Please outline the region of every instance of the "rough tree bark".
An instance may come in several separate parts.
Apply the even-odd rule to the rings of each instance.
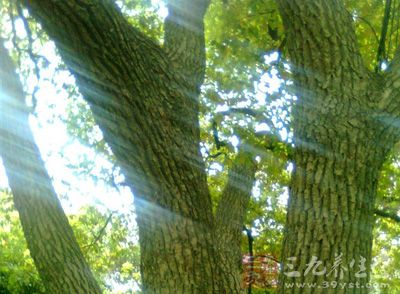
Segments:
[[[254,154],[246,149],[247,146],[243,144],[240,148],[239,152],[234,161],[233,165],[229,171],[228,180],[217,207],[215,222],[216,220],[215,244],[219,253],[221,254],[221,269],[231,275],[225,276],[229,279],[224,281],[227,285],[235,285],[236,289],[240,289],[242,282],[242,258],[243,258],[241,246],[244,219],[255,178],[255,174],[257,167],[256,162],[254,159]]]
[[[293,109],[293,121],[295,150],[293,155],[294,169],[290,186],[290,194],[282,260],[283,272],[280,277],[280,293],[367,293],[371,260],[372,232],[374,221],[374,204],[380,170],[388,152],[399,137],[394,123],[399,113],[399,63],[397,58],[388,74],[375,74],[366,69],[359,52],[351,16],[345,9],[341,0],[329,1],[279,0],[279,6],[287,36],[287,43],[295,84],[295,93],[298,98]],[[332,271],[335,259],[341,262],[336,271]],[[316,288],[310,287],[306,284],[316,283]],[[313,261],[316,266],[313,274]],[[300,283],[306,283],[303,288]]]
[[[55,43],[64,61],[75,77],[80,90],[91,109],[94,117],[122,169],[127,182],[134,194],[141,252],[141,270],[144,293],[241,293],[237,277],[231,279],[232,275],[238,274],[236,263],[233,270],[223,266],[223,258],[213,240],[216,229],[203,161],[199,149],[200,136],[198,115],[200,86],[204,80],[205,63],[203,17],[209,4],[209,0],[181,1],[169,1],[168,7],[170,13],[165,22],[165,44],[161,47],[128,23],[113,2],[109,0],[30,0],[22,1]],[[249,196],[252,188],[247,186]]]
[[[55,192],[53,186],[33,137],[28,121],[29,111],[25,103],[25,96],[12,61],[3,45],[1,38],[0,41],[0,152],[13,196],[15,206],[19,214],[21,222],[30,253],[34,261],[43,283],[48,293],[102,293],[88,265],[85,260]]]

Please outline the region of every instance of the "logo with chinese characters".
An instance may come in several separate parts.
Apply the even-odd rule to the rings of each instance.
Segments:
[[[272,288],[276,287],[278,283],[279,267],[279,263],[277,259],[271,255],[267,255],[263,254],[255,255],[245,254],[242,259],[243,267],[243,288],[253,287],[258,288]]]
[[[358,271],[354,274],[356,278],[366,278],[367,276],[365,263],[367,259],[361,256],[357,264],[354,258],[348,263],[344,264],[342,260],[343,254],[340,254],[336,254],[335,259],[333,265],[329,268],[320,261],[316,256],[312,256],[310,262],[306,264],[306,268],[303,273],[298,271],[294,270],[297,257],[291,257],[287,258],[287,262],[285,268],[290,271],[285,271],[282,273],[288,277],[294,278],[304,276],[311,274],[317,276],[327,276],[325,277],[333,276],[339,279],[343,279],[344,273],[357,266]]]

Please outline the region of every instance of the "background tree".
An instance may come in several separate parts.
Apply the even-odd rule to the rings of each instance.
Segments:
[[[95,280],[84,258],[52,185],[51,179],[48,175],[28,122],[29,111],[25,103],[25,97],[22,86],[15,71],[11,57],[1,43],[0,54],[1,82],[0,86],[1,96],[1,114],[0,118],[1,128],[0,154],[2,158],[11,190],[13,194],[15,206],[18,211],[28,245],[36,266],[46,287],[47,291],[65,293],[70,291],[99,293],[100,289]]]

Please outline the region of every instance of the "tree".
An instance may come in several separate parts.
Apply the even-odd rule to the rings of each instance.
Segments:
[[[205,65],[203,18],[209,1],[169,1],[163,47],[159,45],[130,24],[111,1],[48,1],[29,0],[25,5],[56,44],[66,64],[74,75],[81,91],[126,177],[127,184],[135,194],[142,259],[143,290],[149,292],[240,292],[237,274],[238,258],[229,253],[238,251],[218,241],[235,239],[244,213],[255,168],[251,160],[243,161],[248,167],[231,168],[230,180],[240,171],[245,171],[243,190],[233,187],[229,180],[216,215],[212,214],[212,205],[206,181],[204,163],[199,151],[199,92],[204,79]],[[293,146],[287,146],[275,136],[265,135],[267,150],[283,148],[295,165],[290,186],[290,198],[282,259],[281,292],[318,292],[318,289],[284,288],[291,282],[336,282],[365,284],[369,277],[374,209],[379,174],[384,162],[397,139],[395,124],[396,102],[396,57],[386,73],[379,72],[383,61],[382,49],[378,49],[378,72],[374,73],[362,57],[353,26],[358,14],[350,15],[341,1],[277,1],[286,36],[282,39],[279,24],[268,23],[269,37],[279,45],[281,57],[286,49],[296,97],[292,114]],[[336,258],[344,264],[353,264],[342,275],[303,275],[314,255],[319,262],[332,266]],[[243,43],[225,42],[225,49],[239,48]],[[244,201],[223,201],[230,195],[242,196]],[[233,109],[251,116],[259,116],[257,112],[241,109]],[[301,277],[291,278],[284,274],[294,270],[298,271]],[[249,7],[258,6],[263,1],[246,1]],[[345,292],[364,292],[368,290],[345,288]],[[219,224],[233,223],[236,227],[225,229]],[[235,220],[229,211],[241,211]],[[287,265],[287,258],[292,258],[293,263],[293,269]],[[240,151],[249,152],[243,143]],[[355,2],[345,1],[350,8]],[[219,1],[225,6],[229,1]],[[367,270],[359,272],[363,265]]]
[[[230,274],[239,272],[241,256],[232,256],[224,253],[225,245],[214,244],[213,238],[218,230],[220,240],[226,240],[223,234],[240,233],[244,210],[242,206],[249,200],[251,186],[247,179],[254,176],[246,175],[244,187],[227,187],[222,198],[231,197],[231,193],[245,197],[241,201],[227,202],[233,211],[238,210],[242,211],[227,229],[219,227],[214,219],[203,160],[199,152],[198,97],[204,76],[205,64],[203,17],[209,3],[205,1],[183,2],[171,1],[169,5],[169,15],[165,23],[165,40],[163,48],[129,24],[112,1],[30,1],[25,3],[30,11],[39,21],[48,34],[55,42],[64,61],[74,75],[81,92],[90,106],[95,119],[124,173],[128,185],[134,193],[141,251],[141,271],[144,292],[186,292],[240,291],[240,275]],[[254,172],[254,160],[239,160],[238,165],[251,166],[244,169]],[[225,212],[216,218],[221,225],[228,223]],[[240,244],[236,242],[238,247],[235,253],[240,253]],[[224,207],[221,212],[229,211],[229,207]],[[243,146],[243,154],[248,153]]]
[[[346,288],[345,292],[367,293],[366,284],[369,279],[371,261],[372,233],[374,222],[374,209],[378,179],[383,164],[394,144],[399,139],[396,123],[396,108],[398,96],[398,55],[393,61],[386,73],[373,73],[365,64],[361,56],[354,28],[352,16],[347,12],[342,1],[278,1],[288,41],[287,45],[294,77],[297,100],[293,112],[294,143],[296,147],[293,157],[295,165],[290,186],[290,196],[282,259],[297,258],[295,265],[302,275],[299,279],[281,274],[281,293],[299,293],[303,290],[297,288],[289,289],[285,287],[290,282],[314,282],[321,283],[325,280],[329,282],[358,283],[364,287],[357,290]],[[341,260],[342,265],[355,264],[340,275],[303,275],[313,256],[324,263],[333,266],[335,260]],[[282,272],[291,272],[290,268],[285,266]],[[306,293],[313,293],[317,290],[308,289]],[[332,293],[338,290],[330,289]]]
[[[13,194],[14,203],[19,215],[31,255],[47,291],[58,293],[69,293],[73,291],[77,293],[100,293],[100,289],[82,253],[52,185],[51,179],[48,175],[28,122],[29,110],[25,103],[25,97],[22,86],[17,76],[13,62],[5,48],[0,44],[0,53],[1,80],[0,87],[2,97],[0,105],[2,112],[0,118],[1,127],[0,132],[0,152],[6,171],[9,184]]]

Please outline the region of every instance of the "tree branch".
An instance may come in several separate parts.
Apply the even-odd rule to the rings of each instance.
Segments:
[[[377,33],[375,29],[371,23],[370,21],[369,21],[365,18],[361,16],[357,16],[357,18],[364,22],[370,29],[374,35],[375,38],[378,45],[380,42],[380,40]],[[348,13],[351,15],[351,14],[349,11]]]
[[[293,151],[293,147],[289,144],[283,140],[281,138],[276,130],[274,130],[274,125],[272,121],[267,117],[266,117],[264,113],[254,110],[250,108],[231,108],[225,111],[218,112],[218,114],[227,116],[235,113],[239,113],[251,116],[257,118],[257,117],[261,118],[261,121],[267,124],[272,131],[273,132],[264,131],[254,134],[258,137],[263,138],[263,142],[262,147],[275,153],[283,159],[290,160],[292,159]]]
[[[225,142],[220,140],[219,137],[217,124],[215,120],[212,123],[212,129],[214,141],[215,145],[216,145],[216,149],[218,150],[222,149],[220,148],[227,145],[227,143]]]
[[[110,222],[111,222],[112,218],[112,217],[115,212],[111,212],[106,221],[102,227],[98,232],[94,239],[88,244],[83,247],[84,249],[89,248],[96,244],[101,238],[103,235],[105,231],[105,230]]]
[[[243,220],[247,207],[247,203],[250,199],[252,187],[253,187],[257,165],[251,152],[245,151],[245,147],[241,147],[228,173],[228,180],[223,192],[216,211],[216,226],[220,226],[220,229],[224,230],[230,237],[232,232],[241,233],[243,226]],[[228,239],[232,238],[227,236]],[[227,238],[221,238],[225,240]]]
[[[383,75],[383,85],[379,88],[384,90],[380,93],[375,117],[378,121],[386,126],[386,133],[396,142],[400,137],[400,131],[398,127],[398,119],[400,116],[400,47],[397,49],[393,59],[389,65],[386,72]]]
[[[257,111],[253,109],[249,108],[235,108],[233,107],[225,111],[218,112],[218,114],[225,115],[227,116],[232,114],[235,113],[239,113],[248,115],[254,117],[260,116],[260,115],[264,116],[264,114]]]
[[[385,10],[384,15],[382,21],[381,33],[377,52],[377,61],[376,59],[377,64],[374,72],[378,72],[381,68],[384,59],[386,48],[385,49],[386,37],[390,18],[391,6],[391,0],[386,0],[385,5]]]
[[[168,9],[169,13],[165,21],[164,30],[165,28],[165,36],[164,47],[171,60],[179,71],[183,74],[190,84],[190,88],[194,93],[193,97],[197,100],[200,89],[204,79],[206,61],[205,52],[204,27],[204,16],[211,0],[168,0]]]
[[[273,134],[269,132],[257,132],[256,135],[258,137],[263,138],[263,142],[262,147],[272,152],[282,159],[287,160],[291,160],[293,159],[293,155],[294,149],[292,145],[287,142],[283,141],[280,137],[280,136]]]
[[[30,58],[34,65],[34,72],[36,79],[36,83],[33,90],[32,95],[32,107],[31,112],[33,113],[35,110],[37,102],[36,95],[36,94],[39,89],[38,85],[41,77],[40,76],[40,70],[39,68],[37,55],[33,52],[33,42],[32,32],[28,21],[24,15],[22,9],[21,3],[17,3],[17,11],[19,16],[23,23],[25,31],[27,35],[28,39],[28,46],[27,51]]]
[[[241,241],[244,218],[247,210],[247,206],[251,196],[252,187],[254,183],[257,166],[255,161],[251,152],[247,151],[245,146],[241,146],[239,152],[234,160],[233,164],[228,173],[228,180],[217,207],[216,214],[216,239],[217,247],[225,263],[221,266],[225,266],[229,269],[236,269],[237,273],[231,273],[230,278],[240,278],[241,266]],[[240,281],[235,281],[235,283],[240,285]]]
[[[374,213],[378,216],[385,218],[387,218],[399,223],[400,223],[400,218],[396,213],[392,213],[382,210],[379,209],[375,209]]]
[[[253,247],[254,237],[252,236],[252,232],[250,227],[249,229],[245,226],[244,225],[243,229],[246,233],[248,241],[248,252],[250,260],[249,269],[250,272],[251,273],[245,274],[250,276],[250,280],[248,284],[248,289],[247,294],[252,294],[252,284],[254,281],[253,277],[254,273],[254,256]]]

